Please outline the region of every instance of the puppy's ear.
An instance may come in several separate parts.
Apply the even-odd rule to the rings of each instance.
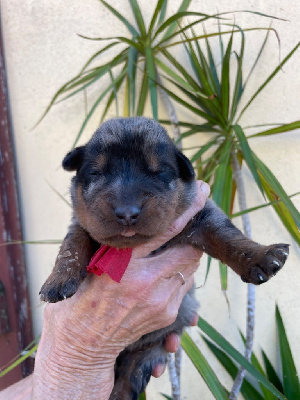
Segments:
[[[84,155],[85,150],[85,146],[82,146],[75,148],[64,157],[62,164],[63,168],[68,171],[73,171],[78,170],[82,163]]]
[[[177,149],[176,156],[177,162],[180,176],[183,181],[186,182],[192,181],[195,177],[195,174],[194,169],[191,163],[187,157],[181,152]]]

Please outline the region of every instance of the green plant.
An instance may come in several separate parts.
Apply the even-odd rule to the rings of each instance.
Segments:
[[[183,41],[193,73],[188,72],[186,68],[165,52],[162,52],[173,65],[176,72],[165,69],[166,78],[181,94],[177,94],[171,89],[164,89],[172,99],[178,102],[200,118],[205,120],[203,124],[196,125],[184,124],[190,128],[181,137],[187,137],[203,131],[210,133],[211,137],[194,155],[192,159],[198,171],[199,178],[210,182],[212,186],[212,198],[229,216],[232,212],[232,208],[235,196],[237,191],[240,209],[243,213],[247,210],[246,197],[241,167],[244,162],[252,173],[254,181],[264,197],[269,199],[283,224],[295,240],[300,244],[300,214],[272,172],[254,152],[250,145],[250,138],[282,133],[300,128],[300,120],[285,124],[272,124],[275,128],[264,130],[247,137],[240,123],[241,117],[256,98],[278,73],[299,47],[299,42],[292,50],[257,89],[246,104],[240,111],[240,103],[250,78],[261,56],[269,36],[269,28],[253,65],[247,78],[243,78],[243,67],[246,38],[246,31],[234,24],[228,32],[222,32],[219,23],[219,31],[212,34],[206,34],[197,36],[192,29],[191,38],[183,31]],[[255,290],[254,285],[248,285],[247,320],[247,335],[245,355],[246,359],[250,361],[253,344],[254,330]],[[241,366],[228,399],[235,400],[241,388],[245,369]],[[209,38],[217,35],[219,39],[221,62],[218,70],[211,48]],[[220,272],[222,289],[227,290],[227,267],[220,263]],[[247,236],[251,237],[250,221],[246,213],[242,217],[244,230]],[[240,42],[239,49],[234,51],[234,43],[235,33],[240,33]],[[226,47],[223,38],[224,34],[230,35]],[[233,56],[237,65],[235,71],[232,67]],[[209,270],[211,260],[209,258],[207,270]],[[234,82],[232,92],[230,85]]]
[[[263,195],[269,199],[284,225],[296,241],[300,245],[300,214],[272,172],[254,152],[251,148],[251,139],[300,129],[300,120],[285,124],[271,124],[274,128],[263,130],[247,136],[240,123],[241,118],[255,99],[279,72],[300,46],[299,42],[293,49],[258,88],[244,107],[240,109],[241,100],[247,88],[249,80],[252,75],[266,45],[270,30],[268,29],[265,38],[247,78],[243,78],[245,46],[246,42],[246,31],[236,25],[229,31],[206,34],[198,36],[193,32],[190,38],[184,33],[183,40],[193,74],[165,51],[161,52],[172,64],[175,71],[164,68],[166,78],[177,89],[177,93],[172,89],[165,89],[169,96],[195,114],[197,118],[206,120],[204,124],[187,123],[181,122],[181,126],[188,128],[181,138],[189,137],[203,131],[211,133],[211,138],[195,152],[191,159],[197,169],[199,178],[212,183],[212,196],[215,202],[230,216],[236,191],[236,185],[233,175],[233,160],[236,155],[240,165],[245,163],[251,171],[254,181]],[[219,35],[221,60],[217,67],[208,38]],[[233,49],[235,33],[240,33],[240,47],[238,51]],[[226,47],[223,38],[224,33],[230,36]],[[235,82],[231,95],[231,82]],[[234,69],[233,62],[238,65]]]
[[[239,363],[243,362],[246,369],[259,383],[259,385],[254,385],[246,378],[241,387],[241,392],[245,400],[274,400],[280,398],[284,398],[290,400],[294,400],[300,398],[300,382],[281,315],[278,307],[276,305],[276,322],[280,352],[281,379],[277,374],[267,355],[262,350],[263,366],[258,360],[254,353],[251,357],[251,364],[240,354],[219,334],[206,322],[200,318],[198,326],[208,336],[210,340],[202,335],[206,343],[211,351],[233,379],[237,375],[238,368],[235,362]],[[216,386],[221,387],[220,383],[216,384],[213,380],[215,377],[213,371],[200,361],[202,356],[200,352],[194,345],[188,335],[184,335],[183,347],[201,374],[207,381],[210,388],[215,395]],[[222,396],[214,395],[218,399],[224,398]]]
[[[147,94],[150,93],[152,112],[154,119],[158,120],[158,98],[156,81],[157,57],[160,52],[165,49],[169,41],[175,38],[191,26],[213,17],[203,13],[186,11],[192,0],[183,0],[177,12],[170,17],[166,19],[167,0],[158,0],[148,27],[145,25],[141,10],[136,0],[128,0],[136,23],[135,27],[118,11],[103,0],[99,1],[127,28],[129,33],[128,38],[123,36],[91,38],[81,35],[82,39],[100,41],[109,41],[110,43],[92,55],[75,77],[66,83],[56,92],[41,119],[47,114],[55,103],[69,99],[80,92],[85,91],[104,77],[109,78],[109,82],[105,88],[100,90],[95,101],[88,112],[75,139],[74,147],[81,135],[87,123],[99,105],[106,101],[106,105],[100,118],[101,122],[114,102],[116,106],[116,114],[119,115],[118,95],[120,89],[125,83],[125,91],[123,116],[143,115]],[[126,46],[107,63],[94,66],[95,61],[107,51],[121,44]],[[177,21],[186,16],[197,16],[198,20],[181,29],[178,29]],[[138,88],[137,78],[140,73],[142,82]],[[107,94],[108,98],[104,100]]]

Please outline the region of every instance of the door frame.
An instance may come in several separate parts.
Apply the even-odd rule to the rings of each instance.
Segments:
[[[0,335],[0,369],[14,357],[33,340],[32,321],[25,261],[21,224],[19,201],[15,161],[11,118],[10,114],[8,90],[4,55],[3,38],[0,20],[0,279],[5,289],[7,304],[9,331]],[[28,359],[19,366],[0,379],[0,390],[24,377],[31,373],[33,368],[33,359]],[[6,242],[16,241],[16,244],[5,245]]]

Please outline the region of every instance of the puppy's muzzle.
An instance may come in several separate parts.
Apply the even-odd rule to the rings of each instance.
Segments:
[[[115,208],[114,212],[118,223],[124,226],[130,226],[135,225],[141,212],[140,208],[136,206],[119,206]]]

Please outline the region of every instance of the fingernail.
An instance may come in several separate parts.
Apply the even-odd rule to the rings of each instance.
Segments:
[[[205,195],[206,196],[208,197],[210,193],[210,187],[207,183],[203,182],[202,181],[200,188],[201,190]]]

